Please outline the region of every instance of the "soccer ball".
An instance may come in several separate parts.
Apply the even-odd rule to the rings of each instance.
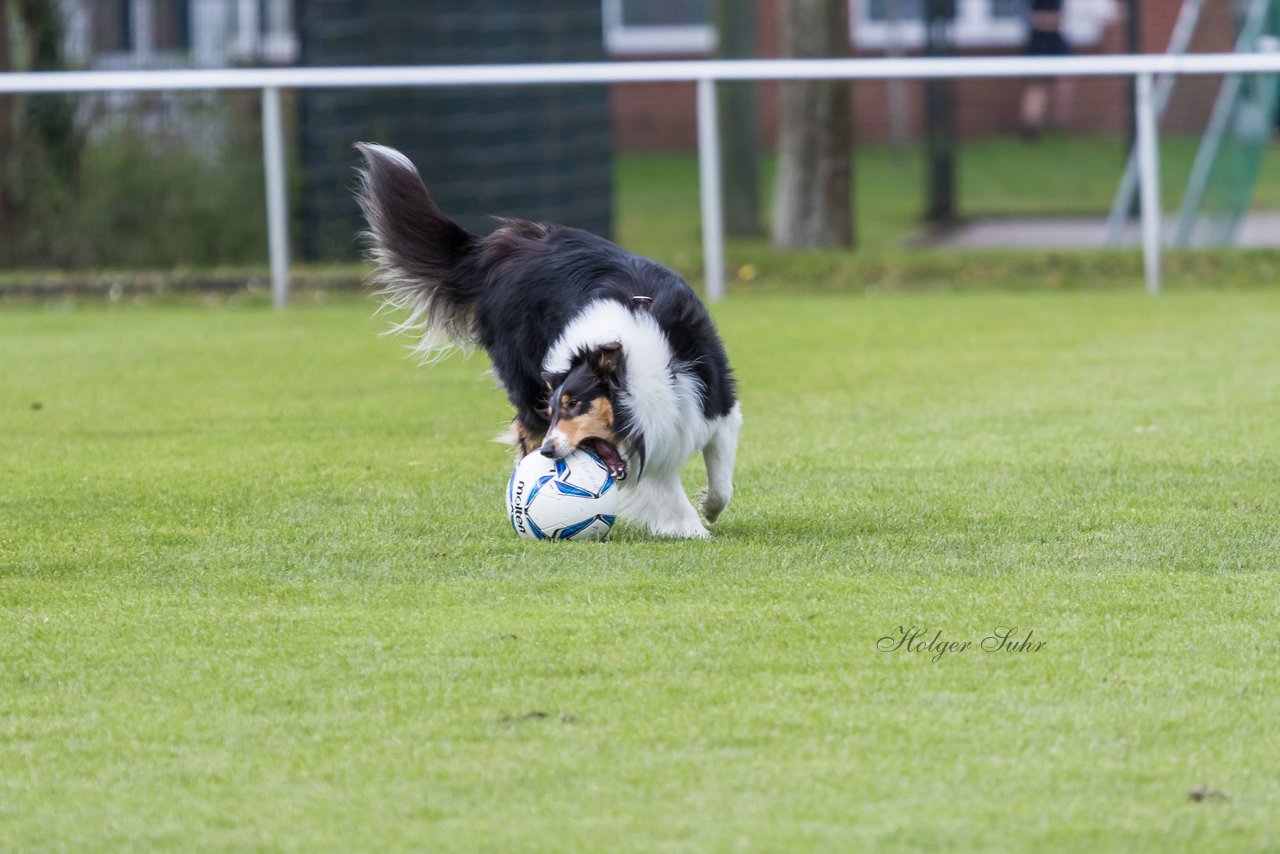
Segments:
[[[604,464],[591,452],[578,448],[562,459],[550,459],[537,452],[526,455],[516,466],[509,481],[507,495],[510,521],[517,534],[525,539],[595,540],[605,538],[615,521],[619,498],[617,485]]]

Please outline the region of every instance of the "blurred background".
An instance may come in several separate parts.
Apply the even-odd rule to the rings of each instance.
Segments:
[[[0,71],[611,61],[722,57],[1084,54],[1274,50],[1279,4],[1264,0],[481,0],[468,2],[376,0],[0,0]],[[750,262],[734,268],[740,279],[755,278],[775,247],[827,247],[878,259],[918,250],[1103,247],[1126,239],[1105,224],[1109,209],[1127,215],[1133,204],[1118,195],[1133,132],[1131,82],[1121,78],[722,85],[726,210],[730,233]],[[286,92],[292,256],[317,270],[357,263],[359,218],[351,196],[354,141],[374,140],[398,147],[415,159],[441,205],[473,229],[488,230],[490,213],[556,221],[595,230],[696,277],[699,263],[695,108],[692,84]],[[264,267],[267,255],[259,93],[258,92],[0,96],[0,271],[209,270]],[[1187,205],[1227,218],[1227,227],[1169,236],[1170,242],[1270,246],[1280,231],[1266,211],[1280,207],[1280,175],[1269,157],[1276,120],[1274,80],[1185,77],[1173,82],[1160,120],[1164,203],[1172,214]],[[808,199],[835,226],[812,234],[790,226]],[[836,175],[817,187],[805,176]]]

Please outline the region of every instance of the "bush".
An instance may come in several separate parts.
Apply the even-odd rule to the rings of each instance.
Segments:
[[[127,116],[104,112],[82,124],[82,147],[75,170],[47,154],[30,158],[28,187],[33,187],[0,251],[0,263],[37,269],[132,268],[163,268],[261,263],[266,257],[263,175],[256,117],[241,114],[232,96],[220,96],[212,104],[192,106],[171,96],[153,96],[129,103]],[[156,99],[169,99],[157,111],[164,113],[166,126],[159,130],[148,126],[158,107]]]

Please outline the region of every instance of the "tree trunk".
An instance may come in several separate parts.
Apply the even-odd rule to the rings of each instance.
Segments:
[[[909,142],[908,93],[908,81],[898,78],[886,80],[887,105],[890,139],[893,149],[895,160],[901,161],[906,155]],[[903,46],[901,40],[901,32],[903,0],[887,0],[886,8],[887,20],[887,34],[886,55],[889,59],[903,56]]]
[[[14,148],[14,95],[0,95],[0,262],[4,262],[6,254],[3,247],[12,245],[13,238],[12,231],[10,177]],[[0,73],[13,71],[11,32],[9,22],[9,0],[0,0]]]
[[[719,134],[723,175],[723,203],[725,230],[728,235],[738,237],[755,237],[761,235],[760,207],[759,148],[755,99],[755,83],[748,81],[718,83]],[[756,56],[754,2],[743,3],[738,0],[713,0],[714,19],[719,36],[716,53],[717,58],[740,59]]]
[[[926,221],[935,225],[947,225],[956,219],[955,188],[955,140],[953,116],[954,82],[948,79],[928,79],[924,84],[925,124],[925,141],[927,165]],[[955,16],[955,0],[926,0],[926,33],[925,56],[948,56],[953,53],[948,34],[948,28]]]
[[[813,80],[781,83],[779,158],[773,229],[775,246],[792,248],[850,246],[854,243],[851,209],[852,148],[851,85],[848,81]],[[790,57],[844,57],[849,53],[848,0],[781,0],[779,4],[781,54]]]

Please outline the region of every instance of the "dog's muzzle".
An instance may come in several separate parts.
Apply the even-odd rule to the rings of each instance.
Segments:
[[[540,448],[539,452],[546,457],[553,459],[560,459],[568,455],[572,449],[566,437],[559,430],[554,430],[548,434],[544,443]]]

